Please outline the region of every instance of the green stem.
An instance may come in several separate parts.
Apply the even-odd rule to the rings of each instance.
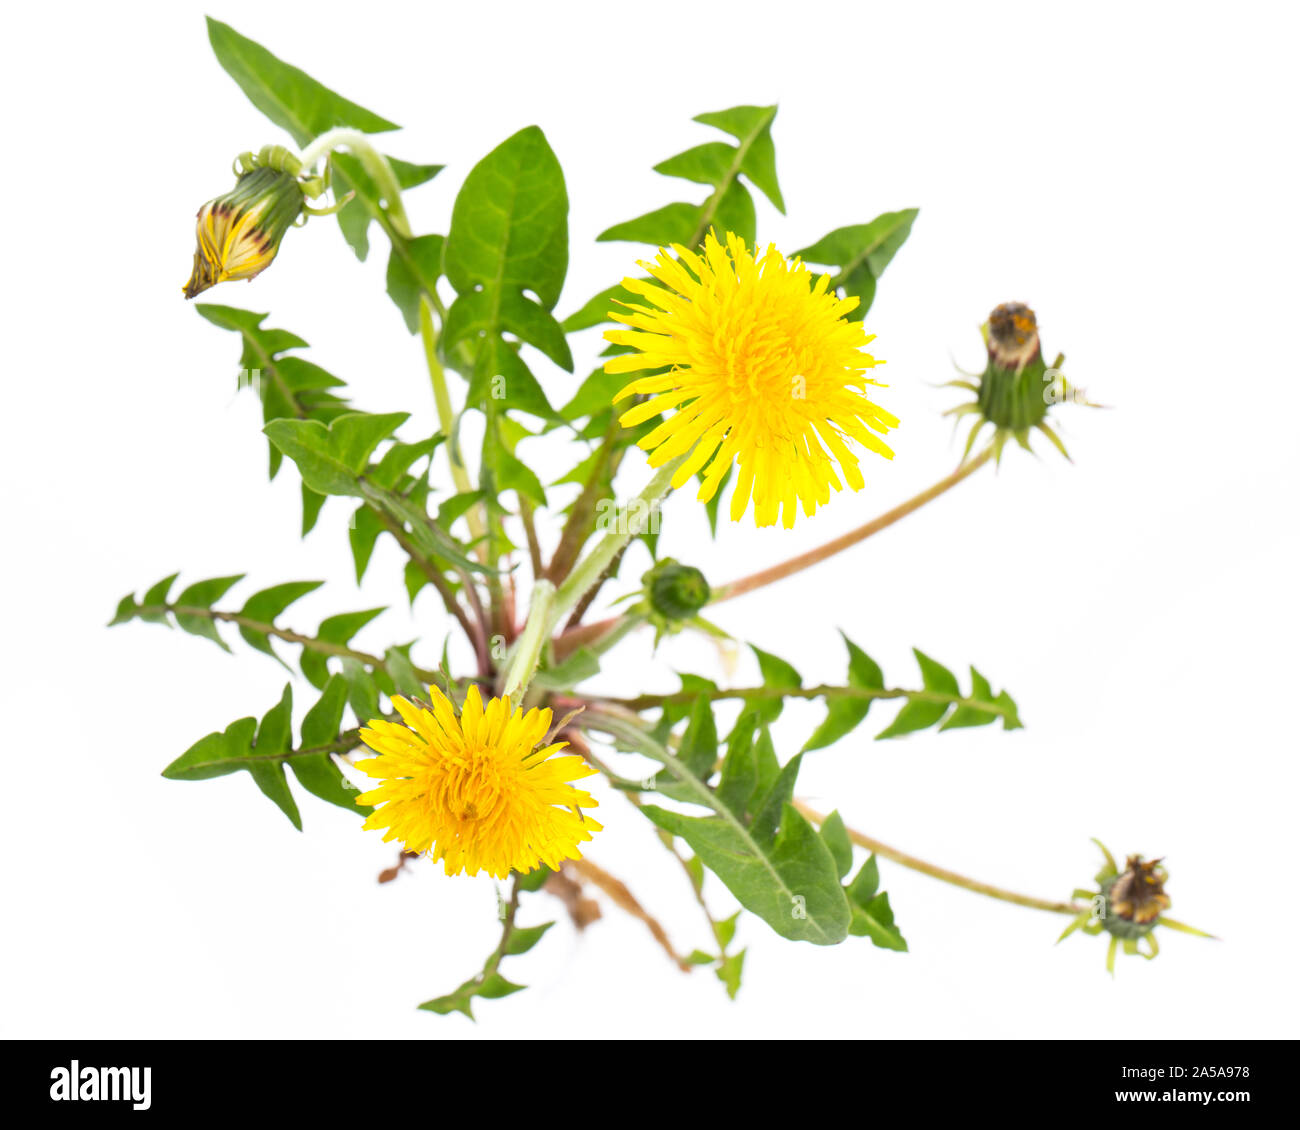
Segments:
[[[381,193],[390,220],[395,230],[406,240],[413,238],[401,197],[401,187],[386,157],[372,145],[367,135],[358,130],[343,127],[330,130],[316,138],[303,152],[302,161],[305,168],[310,168],[334,149],[346,148],[358,159]]]
[[[543,579],[536,582],[533,589],[527,621],[517,644],[501,693],[521,702],[540,660],[542,650],[548,638],[552,603],[556,595],[556,589],[552,583]]]
[[[455,435],[455,421],[445,373],[437,353],[437,331],[433,318],[433,309],[427,294],[422,294],[419,309],[419,326],[441,433],[446,441],[453,480],[458,492],[467,493],[474,489],[463,459]],[[479,511],[475,508],[469,512],[471,531],[476,540],[483,535],[483,527]]]
[[[619,552],[636,536],[643,532],[656,515],[663,500],[670,491],[673,474],[687,455],[683,455],[661,466],[644,489],[615,515],[604,535],[592,550],[575,567],[556,594],[547,629],[548,636],[564,617],[598,581]]]

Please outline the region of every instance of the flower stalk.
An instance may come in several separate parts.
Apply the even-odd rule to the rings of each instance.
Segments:
[[[536,582],[533,588],[528,616],[523,632],[517,641],[515,651],[501,692],[508,697],[522,699],[537,668],[548,636],[556,590],[552,583],[544,579]]]
[[[970,878],[905,853],[851,828],[845,827],[851,841],[881,857],[939,880],[985,896],[1016,905],[1060,914],[1077,915],[1086,909],[1077,903],[1042,899],[1014,892]],[[795,808],[810,821],[820,827],[826,816],[796,798],[793,803]]]
[[[645,531],[671,489],[673,475],[687,456],[682,455],[662,465],[640,493],[614,515],[604,535],[574,569],[557,592],[550,614],[547,634],[551,634],[565,616],[597,582],[618,553],[636,536]]]
[[[962,463],[952,473],[900,505],[857,528],[817,548],[714,589],[710,603],[714,604],[740,596],[793,575],[852,547],[887,528],[948,491],[970,476],[993,458],[995,450],[990,445],[972,459]]]

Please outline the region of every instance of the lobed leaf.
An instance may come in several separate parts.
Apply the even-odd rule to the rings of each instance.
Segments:
[[[297,464],[305,484],[321,494],[364,496],[358,481],[376,447],[410,416],[407,412],[385,414],[351,413],[339,416],[328,426],[316,420],[275,420],[263,429],[274,445]]]
[[[571,372],[574,364],[563,330],[550,312],[559,298],[568,264],[568,199],[561,167],[541,130],[532,125],[511,136],[471,170],[457,196],[443,256],[444,269],[458,296],[449,310],[443,332],[443,348],[449,352],[462,342],[472,344],[475,361],[466,402],[487,411],[490,407],[523,411],[549,419],[556,417],[537,381],[505,333],[540,350],[559,366]]]
[[[301,747],[292,749],[292,688],[287,683],[278,703],[259,722],[251,717],[235,721],[226,730],[207,735],[165,768],[162,776],[175,780],[204,780],[242,770],[247,771],[264,795],[268,797],[300,831],[302,827],[299,811],[285,777],[285,765],[290,767],[301,785],[310,792],[349,811],[365,814],[371,809],[355,804],[356,790],[346,779],[328,751],[320,748],[339,741],[345,687],[342,678],[336,675],[303,721]]]

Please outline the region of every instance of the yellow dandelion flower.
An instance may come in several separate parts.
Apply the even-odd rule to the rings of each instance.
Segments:
[[[846,316],[858,305],[857,297],[839,298],[830,288],[830,276],[815,277],[800,260],[788,261],[771,245],[757,258],[737,235],[727,233],[725,249],[711,231],[700,255],[677,244],[641,265],[655,280],[623,279],[623,287],[648,301],[609,315],[630,328],[607,331],[605,339],[638,351],[608,360],[605,371],[618,374],[665,367],[668,371],[635,379],[618,393],[614,402],[633,395],[649,397],[621,414],[619,423],[628,428],[667,412],[666,418],[639,442],[655,468],[690,452],[673,476],[672,487],[681,487],[707,464],[698,498],[711,500],[733,463],[739,468],[729,516],[739,521],[753,498],[755,525],[793,527],[798,502],[809,516],[846,482],[855,492],[865,484],[849,440],[890,459],[894,453],[878,436],[898,424],[897,418],[867,397],[867,370],[882,363],[862,350],[874,337]]]
[[[577,845],[603,827],[579,810],[599,804],[590,794],[568,783],[597,772],[577,755],[551,756],[568,744],[561,742],[537,748],[552,724],[551,710],[512,711],[509,697],[493,698],[485,707],[477,687],[471,686],[459,719],[450,701],[434,687],[428,688],[432,709],[421,708],[398,696],[392,701],[406,725],[376,719],[360,732],[363,742],[380,756],[356,763],[358,769],[384,783],[356,798],[358,803],[378,806],[363,823],[366,829],[386,828],[384,841],[398,839],[409,852],[430,852],[434,861],[443,861],[447,875],[487,873],[503,879],[512,871],[529,872],[542,863],[554,869],[565,859],[581,857]]]

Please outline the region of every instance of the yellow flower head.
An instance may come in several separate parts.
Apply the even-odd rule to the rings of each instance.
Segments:
[[[365,820],[365,829],[387,828],[384,841],[398,839],[410,853],[430,852],[434,861],[443,860],[447,875],[485,871],[501,879],[512,871],[529,872],[542,863],[554,869],[566,858],[581,858],[577,845],[603,827],[578,810],[598,804],[590,794],[568,783],[597,772],[577,755],[551,756],[568,744],[561,742],[537,748],[552,724],[550,709],[513,710],[509,697],[491,699],[485,708],[478,689],[471,685],[459,719],[450,701],[434,687],[429,688],[431,711],[395,696],[393,703],[406,725],[376,719],[360,732],[363,742],[381,756],[356,763],[356,768],[384,783],[356,798],[359,804],[379,805]]]
[[[729,467],[739,465],[729,513],[739,521],[753,497],[756,526],[793,525],[799,501],[809,517],[842,486],[836,466],[855,492],[865,484],[848,439],[891,459],[893,451],[876,435],[898,425],[898,419],[866,397],[867,370],[880,363],[862,349],[874,338],[846,316],[858,305],[857,297],[839,298],[830,288],[830,276],[815,277],[800,260],[787,261],[772,245],[757,259],[738,236],[728,232],[725,249],[711,231],[700,255],[678,244],[640,265],[658,281],[623,279],[623,287],[647,300],[648,306],[627,304],[627,313],[612,312],[609,317],[631,328],[607,331],[606,339],[638,351],[610,359],[604,367],[610,374],[662,368],[668,371],[635,379],[617,394],[615,401],[637,394],[649,397],[621,414],[620,423],[628,428],[667,411],[666,419],[639,441],[654,468],[690,451],[671,481],[678,488],[708,464],[698,496],[706,502],[716,494]]]
[[[253,278],[272,263],[285,233],[304,210],[304,191],[297,178],[288,172],[268,167],[259,167],[243,174],[232,191],[203,205],[197,215],[197,248],[191,277],[183,290],[188,299],[221,282]]]

